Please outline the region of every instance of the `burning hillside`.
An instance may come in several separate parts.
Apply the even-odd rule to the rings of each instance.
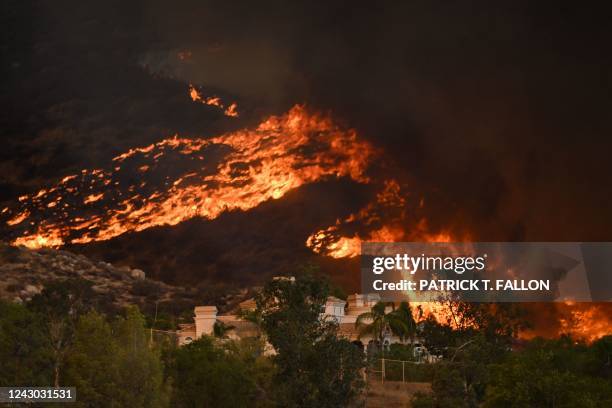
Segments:
[[[449,241],[449,235],[445,233],[431,234],[427,228],[427,221],[409,210],[408,194],[395,179],[374,181],[366,174],[373,158],[378,155],[373,146],[359,138],[354,130],[341,129],[328,118],[310,112],[302,106],[295,106],[287,114],[266,119],[255,128],[242,130],[210,138],[188,139],[175,136],[144,147],[134,148],[113,158],[110,168],[86,169],[77,174],[65,176],[57,185],[42,189],[34,194],[21,196],[15,206],[3,208],[1,216],[8,229],[7,238],[15,244],[32,248],[51,247],[107,240],[128,232],[141,231],[155,226],[174,225],[195,217],[214,219],[226,211],[251,209],[268,200],[281,198],[288,192],[300,186],[330,178],[348,178],[357,183],[371,183],[382,186],[381,190],[367,206],[332,226],[310,235],[305,244],[315,252],[339,258],[357,256],[361,240],[393,241],[406,240]],[[192,97],[197,101],[206,101],[192,87]]]
[[[406,184],[392,178],[379,180],[368,173],[373,161],[382,155],[369,143],[360,139],[354,130],[340,128],[328,117],[316,114],[301,106],[296,106],[284,115],[268,117],[254,128],[236,131],[209,138],[188,139],[175,136],[144,147],[133,148],[115,157],[107,168],[89,169],[63,177],[57,185],[44,188],[33,194],[19,197],[18,202],[2,210],[1,216],[6,226],[6,239],[31,248],[52,247],[109,240],[125,233],[143,231],[156,226],[173,226],[193,218],[213,220],[225,212],[251,210],[268,201],[280,199],[291,191],[308,184],[329,179],[345,178],[359,184],[378,186],[379,190],[368,203],[359,210],[311,234],[305,245],[317,254],[338,258],[352,258],[360,254],[361,241],[412,241],[447,242],[458,238],[446,230],[432,232],[426,219],[419,212],[425,205],[424,198],[411,194]],[[591,341],[608,332],[611,325],[603,305],[553,305],[551,320],[555,324],[534,323],[536,330],[524,332],[523,337],[539,335],[554,336],[565,333]],[[226,109],[220,100],[203,97],[192,86],[191,92],[192,100]],[[444,311],[422,304],[425,311],[444,321]],[[465,233],[461,240],[470,240]]]
[[[455,7],[443,12],[405,2],[392,7],[355,9],[351,18],[342,18],[344,6],[325,14],[319,6],[289,2],[247,9],[219,3],[177,7],[168,3],[150,5],[144,18],[139,6],[115,7],[104,2],[92,7],[14,1],[7,22],[6,68],[0,168],[0,240],[32,248],[59,247],[120,264],[124,261],[170,283],[231,281],[252,284],[274,274],[291,273],[295,266],[311,262],[321,265],[322,271],[352,285],[362,241],[609,241],[611,228],[609,176],[606,168],[608,149],[600,143],[609,133],[609,96],[600,80],[608,43],[595,23],[585,29],[543,9],[532,15],[533,7],[489,10]],[[607,321],[597,314],[552,313],[549,320],[594,328]],[[563,333],[561,324],[546,333]],[[333,112],[334,119],[316,112]]]
[[[231,210],[248,210],[270,199],[278,199],[297,186],[331,177],[348,177],[358,182],[367,182],[366,169],[375,150],[367,143],[359,140],[354,130],[340,130],[328,119],[308,112],[304,107],[297,106],[283,116],[273,116],[263,121],[254,129],[243,130],[207,139],[186,139],[176,136],[145,147],[132,149],[114,158],[109,169],[85,169],[81,173],[66,176],[55,186],[43,189],[34,194],[20,197],[15,207],[2,209],[2,219],[10,229],[9,235],[12,243],[34,248],[106,240],[130,231],[141,231],[154,226],[173,225],[194,217],[213,219],[223,212]]]
[[[343,2],[96,1],[88,2],[8,0],[2,4],[2,89],[0,99],[0,381],[10,386],[76,387],[82,406],[250,406],[356,406],[376,400],[388,407],[385,394],[402,392],[410,406],[612,406],[612,192],[609,167],[612,57],[608,14],[596,7],[553,7],[541,2],[392,2],[362,5]],[[241,317],[256,297],[261,326],[253,333],[270,341],[248,342]],[[541,247],[542,251],[497,251],[481,251],[479,245]],[[369,385],[385,380],[376,396],[356,380],[366,371]],[[231,375],[212,385],[209,378],[227,371]],[[243,344],[260,357],[243,359]],[[131,391],[141,378],[149,379],[138,394]],[[188,347],[168,347],[175,336]],[[212,365],[189,363],[210,356]],[[368,356],[350,344],[359,339]],[[384,241],[380,255],[369,250]],[[407,251],[393,251],[396,244],[406,245]],[[295,276],[291,286],[281,277]],[[415,359],[425,364],[396,363]],[[341,299],[351,300],[343,311]]]

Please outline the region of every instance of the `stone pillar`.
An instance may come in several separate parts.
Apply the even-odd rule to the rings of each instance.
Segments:
[[[213,335],[213,327],[216,320],[218,310],[216,306],[197,306],[194,310],[195,314],[196,338],[199,338],[203,335]]]

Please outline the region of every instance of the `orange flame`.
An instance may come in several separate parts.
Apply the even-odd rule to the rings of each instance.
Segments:
[[[232,103],[226,107],[222,102],[220,98],[215,96],[210,97],[206,97],[202,96],[200,92],[191,84],[189,84],[189,93],[191,98],[194,102],[198,102],[206,105],[213,106],[217,107],[222,110],[226,116],[233,117],[238,117],[237,107],[237,103]]]
[[[14,217],[6,222],[8,226],[12,226],[20,224],[22,222],[27,219],[29,215],[30,215],[28,211],[21,212],[23,213],[18,214]]]
[[[129,231],[140,231],[154,226],[173,225],[194,217],[215,218],[225,211],[250,209],[268,200],[281,198],[289,191],[302,185],[330,177],[349,177],[359,182],[368,182],[365,171],[373,154],[371,145],[358,139],[355,131],[338,129],[328,118],[308,113],[303,106],[295,106],[286,115],[267,118],[254,129],[242,130],[207,139],[188,139],[175,136],[147,146],[132,149],[114,158],[112,170],[84,170],[78,174],[65,177],[58,185],[39,194],[23,197],[16,212],[8,211],[1,215],[14,223],[31,218],[35,222],[15,231],[18,235],[12,243],[34,248],[46,246],[60,246],[67,243],[83,243],[109,239]],[[125,179],[133,183],[134,174],[139,174],[137,184],[128,184]],[[37,225],[34,231],[29,230],[29,225]],[[108,185],[117,186],[109,190]]]
[[[104,196],[104,193],[99,193],[101,194],[91,194],[87,196],[83,202],[85,204],[87,204],[98,201],[99,200]]]
[[[566,316],[560,318],[561,333],[566,333],[576,338],[582,339],[591,342],[605,335],[612,333],[612,317],[610,314],[610,308],[600,307],[596,305],[586,303],[578,304],[574,302],[564,302],[568,308]]]
[[[336,224],[314,233],[306,240],[306,245],[315,252],[336,258],[353,257],[360,255],[362,241],[381,242],[415,241],[436,242],[448,242],[452,240],[449,232],[428,233],[427,221],[423,218],[416,222],[408,220],[406,209],[407,200],[402,193],[399,183],[395,180],[386,180],[383,190],[377,194],[375,200],[355,214],[352,214],[344,220],[337,220]],[[344,225],[358,223],[363,226],[371,228],[368,232],[361,234],[356,233],[344,237],[341,232]],[[377,226],[381,221],[383,215],[389,219],[381,226]],[[394,217],[388,217],[388,213],[399,213]]]
[[[563,334],[569,335],[575,339],[592,342],[606,335],[612,334],[612,303],[594,303],[565,301],[548,305],[532,304],[530,316],[534,321],[531,328],[523,332],[520,337],[524,339],[530,339],[537,336],[548,337],[557,337]]]
[[[612,303],[589,303],[585,302],[579,303],[566,301],[549,304],[533,303],[522,304],[526,312],[525,318],[531,327],[524,329],[517,334],[520,339],[529,340],[539,336],[546,338],[556,338],[562,335],[568,335],[575,339],[591,343],[604,336],[612,334]],[[440,302],[409,302],[418,321],[417,308],[420,307],[423,312],[423,317],[432,316],[441,324],[450,324],[452,328],[457,328],[448,306]]]

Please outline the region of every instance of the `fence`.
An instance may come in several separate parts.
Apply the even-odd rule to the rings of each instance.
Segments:
[[[380,364],[376,363],[369,367],[367,374],[376,376],[380,375],[380,379],[383,384],[385,380],[394,381],[401,381],[402,383],[411,382],[430,382],[433,376],[433,371],[436,365],[413,361],[391,359],[385,358],[380,359]]]

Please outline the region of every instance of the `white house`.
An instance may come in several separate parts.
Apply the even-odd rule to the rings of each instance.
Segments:
[[[223,324],[227,331],[226,334],[228,338],[236,340],[241,338],[256,337],[260,331],[257,325],[238,316],[233,314],[223,315],[218,315],[218,309],[214,306],[196,306],[194,310],[194,323],[180,324],[177,333],[178,345],[183,345],[188,344],[204,335],[213,335],[215,323]],[[256,304],[251,298],[239,304],[242,311],[254,310]]]
[[[359,315],[369,311],[380,299],[379,294],[353,294],[347,297],[347,301],[329,296],[320,317],[327,319],[334,319],[339,325],[339,336],[344,337],[365,349],[370,345],[378,342],[370,334],[360,335],[356,322]],[[237,339],[257,336],[260,332],[256,324],[245,320],[236,314],[218,315],[218,309],[214,306],[197,306],[194,310],[194,324],[182,324],[177,332],[179,345],[187,344],[203,335],[213,335],[215,323],[221,322],[227,330],[226,335],[231,339]],[[403,340],[389,332],[383,334],[383,346],[387,347],[395,343],[410,343],[409,339]],[[239,304],[241,311],[249,311],[254,310],[256,306],[253,299],[249,299]]]

